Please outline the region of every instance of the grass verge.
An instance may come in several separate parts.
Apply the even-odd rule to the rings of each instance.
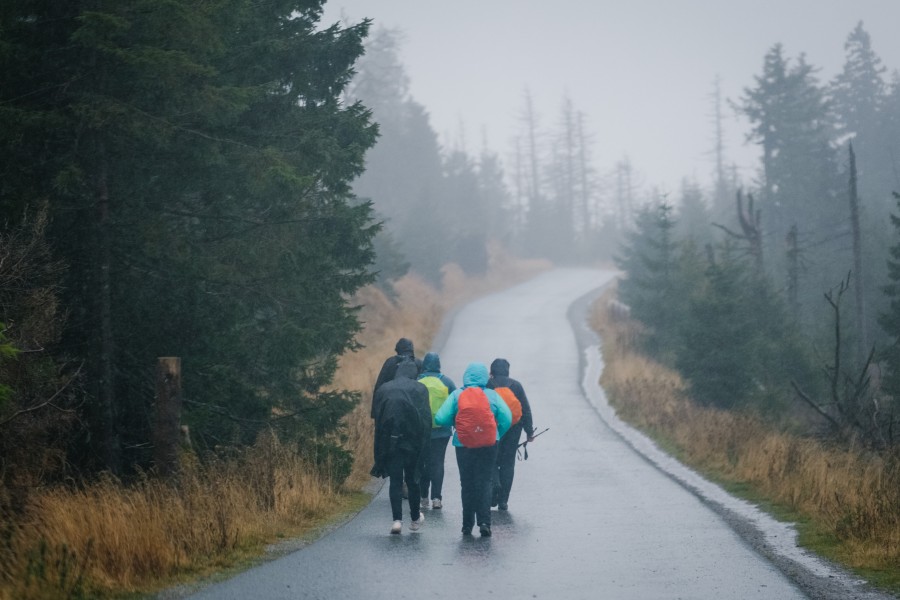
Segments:
[[[677,373],[641,355],[636,348],[640,325],[628,320],[614,319],[605,309],[607,298],[603,298],[592,307],[592,326],[601,334],[604,369],[600,382],[620,417],[645,432],[684,462],[743,498],[756,503],[776,517],[797,523],[800,544],[821,555],[843,564],[872,583],[896,593],[900,591],[900,456],[896,453],[877,454],[861,446],[844,446],[785,432],[756,415],[701,406],[690,400],[689,391]]]
[[[397,338],[413,338],[419,356],[429,349],[445,314],[466,301],[524,280],[549,267],[548,263],[519,261],[493,247],[489,272],[482,277],[467,277],[455,266],[446,267],[440,292],[412,275],[397,282],[395,299],[372,287],[362,289],[352,302],[360,306],[364,329],[358,337],[362,349],[344,356],[333,387],[360,391],[363,400],[346,419],[347,446],[356,458],[350,478],[340,484],[270,436],[262,436],[253,447],[241,449],[228,458],[200,463],[187,454],[178,477],[166,482],[149,476],[127,486],[110,477],[91,483],[31,490],[25,506],[13,518],[0,522],[0,600],[46,600],[113,597],[122,598],[142,597],[170,586],[183,585],[243,569],[275,553],[307,542],[326,527],[359,510],[370,498],[362,492],[370,480],[373,427],[369,415],[372,385],[384,359],[393,353]]]

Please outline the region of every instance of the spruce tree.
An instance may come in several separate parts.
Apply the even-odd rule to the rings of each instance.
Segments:
[[[209,447],[251,442],[259,431],[274,425],[304,441],[334,430],[341,415],[352,405],[353,395],[323,393],[340,353],[351,347],[359,324],[346,298],[371,278],[372,238],[376,232],[369,205],[352,200],[349,183],[362,172],[364,152],[374,143],[376,131],[364,106],[339,100],[361,52],[367,24],[319,29],[322,1],[258,3],[230,0],[212,4],[177,0],[163,3],[144,0],[57,3],[12,1],[0,15],[6,50],[0,53],[1,162],[12,177],[0,191],[1,206],[49,198],[51,226],[47,238],[68,264],[63,301],[71,315],[60,351],[85,360],[87,420],[94,425],[84,461],[118,471],[123,463],[143,462],[154,389],[149,374],[157,355],[183,356],[187,421],[194,427],[194,440]]]
[[[800,302],[805,306],[818,306],[821,290],[842,277],[850,260],[839,235],[846,229],[847,213],[845,195],[846,186],[838,168],[833,147],[833,126],[828,98],[816,77],[816,70],[802,55],[792,62],[785,55],[781,45],[776,45],[766,54],[762,74],[755,78],[755,87],[746,88],[736,108],[749,119],[752,128],[747,140],[760,144],[762,151],[762,187],[757,206],[761,209],[765,262],[772,280],[783,280],[788,269],[782,249],[791,229],[796,226],[801,233],[800,247],[813,246],[817,251],[810,257],[811,269],[821,276],[807,279],[800,293]]]

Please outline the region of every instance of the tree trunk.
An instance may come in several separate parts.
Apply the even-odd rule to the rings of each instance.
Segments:
[[[861,241],[859,217],[859,203],[857,185],[857,175],[855,154],[851,143],[849,147],[850,167],[849,197],[853,242],[854,284],[856,307],[857,353],[857,360],[860,364],[868,353],[869,345],[866,318],[866,311],[863,284],[863,276],[861,250]]]
[[[159,357],[157,362],[156,385],[156,405],[154,435],[154,462],[160,474],[167,477],[178,471],[178,461],[181,438],[180,422],[182,401],[181,384],[181,359],[177,357]]]
[[[798,299],[799,281],[799,259],[798,236],[798,228],[796,223],[791,226],[786,238],[787,249],[788,277],[788,301],[792,319],[795,323],[799,322],[801,312]]]
[[[98,151],[100,161],[97,188],[98,229],[99,327],[100,344],[98,360],[99,364],[98,400],[103,438],[103,457],[106,468],[116,474],[120,473],[120,447],[116,424],[115,395],[115,387],[113,363],[114,345],[112,320],[111,279],[111,251],[110,218],[108,180],[108,165],[105,146],[101,141]]]

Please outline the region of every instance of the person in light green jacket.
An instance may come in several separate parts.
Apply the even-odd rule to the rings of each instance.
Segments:
[[[421,504],[422,509],[432,508],[437,510],[442,508],[442,489],[446,449],[452,433],[451,427],[438,426],[432,419],[432,427],[430,437],[423,455],[420,484]],[[436,414],[451,393],[457,389],[455,383],[441,371],[440,359],[438,353],[430,352],[423,357],[422,372],[417,379],[428,388],[432,415]],[[429,491],[431,500],[429,503]]]

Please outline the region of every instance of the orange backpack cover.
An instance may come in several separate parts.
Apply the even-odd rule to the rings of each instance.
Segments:
[[[457,412],[455,420],[455,426],[458,439],[462,445],[468,448],[476,448],[490,446],[496,443],[497,437],[497,424],[485,392],[479,387],[468,387],[461,392],[457,400]]]
[[[511,426],[517,424],[521,419],[523,412],[521,403],[512,390],[508,387],[499,387],[494,389],[503,399],[509,408],[512,414]]]

